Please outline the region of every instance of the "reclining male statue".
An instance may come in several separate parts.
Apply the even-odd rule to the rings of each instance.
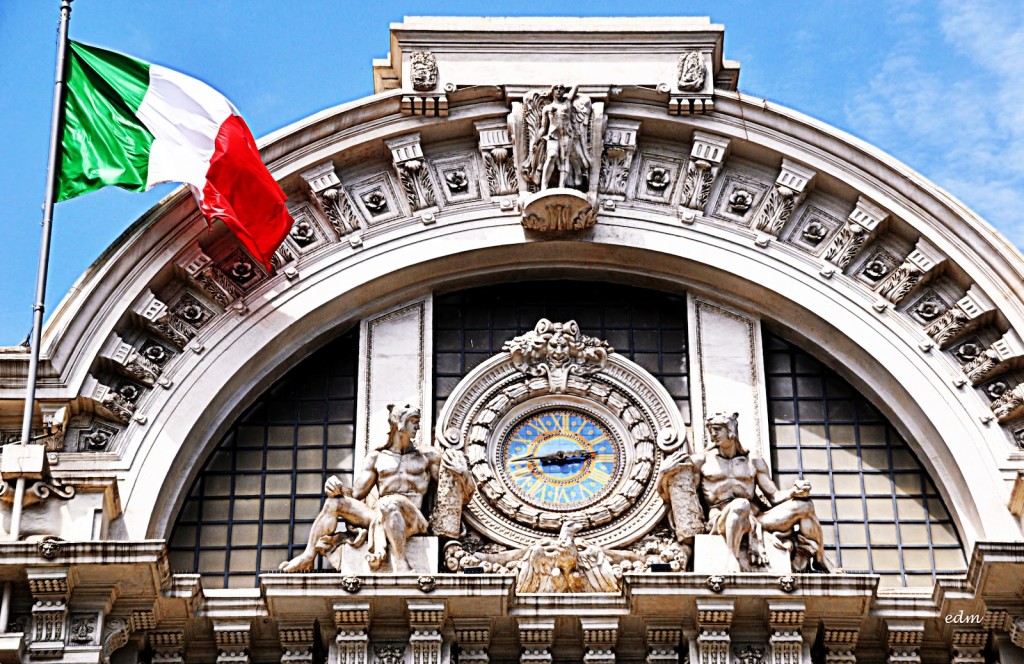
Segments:
[[[421,510],[431,480],[446,472],[454,481],[455,492],[438,491],[436,510],[461,510],[476,488],[463,453],[451,449],[441,452],[432,448],[420,448],[415,445],[420,419],[420,409],[410,404],[399,405],[389,404],[389,434],[386,444],[369,452],[361,472],[356,478],[351,489],[345,487],[337,476],[330,477],[325,484],[326,501],[312,526],[306,548],[301,554],[279,566],[285,572],[311,570],[317,553],[325,555],[342,542],[357,547],[368,541],[367,561],[371,570],[377,570],[388,558],[393,572],[410,572],[414,570],[406,555],[410,537],[427,533],[429,525]],[[375,486],[378,491],[377,501],[372,506],[363,501]],[[336,532],[339,521],[345,521],[346,532]]]
[[[825,558],[821,527],[810,499],[811,485],[805,480],[796,480],[792,489],[781,491],[774,483],[764,460],[749,453],[739,442],[737,430],[737,414],[715,413],[705,421],[709,443],[702,453],[691,454],[685,447],[666,458],[660,466],[657,480],[659,492],[669,505],[677,535],[681,540],[690,538],[695,533],[683,533],[679,526],[697,507],[691,504],[677,505],[672,503],[672,497],[686,494],[671,491],[675,482],[700,488],[697,493],[689,492],[695,501],[698,492],[704,509],[706,533],[723,536],[727,547],[738,563],[741,559],[741,549],[746,540],[750,567],[755,569],[768,564],[767,540],[773,540],[790,552],[793,572],[832,571],[832,566]]]

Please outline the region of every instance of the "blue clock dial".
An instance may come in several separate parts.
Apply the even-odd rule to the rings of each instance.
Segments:
[[[609,433],[606,427],[587,413],[571,408],[557,408],[536,413],[519,422],[505,439],[501,449],[503,466],[514,492],[527,502],[546,509],[568,510],[601,499],[614,484],[622,464],[618,443]]]

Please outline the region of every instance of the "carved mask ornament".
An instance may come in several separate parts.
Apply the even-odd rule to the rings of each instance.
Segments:
[[[694,92],[702,90],[704,86],[706,77],[706,70],[704,64],[703,57],[700,51],[689,51],[680,55],[678,62],[678,84],[680,89],[685,91]]]
[[[513,364],[518,370],[533,376],[548,376],[552,393],[564,393],[569,374],[592,375],[603,368],[612,349],[607,342],[582,335],[575,320],[562,323],[541,319],[532,331],[506,342],[504,349],[510,353]]]
[[[411,54],[410,61],[413,90],[420,91],[428,91],[432,90],[436,87],[438,78],[438,68],[435,56],[429,51],[416,51]]]

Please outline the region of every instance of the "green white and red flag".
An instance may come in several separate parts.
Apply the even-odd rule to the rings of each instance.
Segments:
[[[189,185],[206,220],[221,219],[249,251],[269,269],[271,258],[294,223],[285,204],[286,196],[264,164],[250,130],[231,103],[206,83],[181,73],[119,53],[71,41],[67,66],[61,164],[56,200],[63,201],[111,184],[132,191],[143,191],[162,182],[182,182]]]

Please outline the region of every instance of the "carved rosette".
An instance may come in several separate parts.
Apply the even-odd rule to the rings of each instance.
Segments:
[[[754,228],[773,237],[777,237],[797,207],[808,193],[812,185],[815,172],[783,157],[782,168],[774,186],[765,197],[760,209],[754,218]]]

